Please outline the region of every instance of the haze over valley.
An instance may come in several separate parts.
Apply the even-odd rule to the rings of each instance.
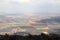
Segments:
[[[33,34],[40,34],[41,32],[50,31],[48,30],[53,30],[53,28],[55,32],[56,27],[58,29],[59,28],[60,30],[60,0],[0,0],[0,34],[6,34],[4,33],[12,34],[18,32],[25,32]]]

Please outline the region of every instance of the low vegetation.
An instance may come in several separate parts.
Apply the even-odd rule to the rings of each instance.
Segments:
[[[0,35],[0,40],[60,40],[60,36],[56,34],[47,35],[42,33],[40,34],[42,35],[33,35],[29,34],[28,36],[24,36],[16,35],[10,35],[6,34],[4,35]]]

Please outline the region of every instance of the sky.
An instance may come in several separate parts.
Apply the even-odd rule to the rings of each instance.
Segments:
[[[20,14],[33,15],[37,14],[40,15],[60,15],[60,0],[0,0],[0,14],[6,14],[4,13],[11,14],[16,14],[14,13]]]

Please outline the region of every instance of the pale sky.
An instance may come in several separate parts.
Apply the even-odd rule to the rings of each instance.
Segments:
[[[60,0],[0,0],[0,13],[1,11],[0,15],[2,12],[2,14],[9,13],[7,14],[19,13],[26,14],[31,15],[29,14],[34,14],[47,15],[60,15]]]

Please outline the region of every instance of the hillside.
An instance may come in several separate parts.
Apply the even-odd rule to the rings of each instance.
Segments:
[[[57,17],[53,17],[49,18],[36,21],[36,22],[41,23],[39,22],[44,23],[60,23],[60,16],[55,16]]]

